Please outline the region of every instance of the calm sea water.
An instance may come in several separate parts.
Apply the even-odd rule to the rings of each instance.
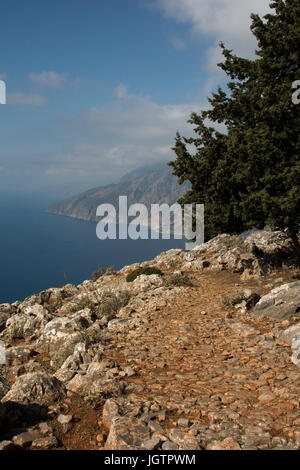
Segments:
[[[55,215],[45,213],[45,209],[51,201],[39,197],[2,195],[0,194],[0,303],[11,302],[23,299],[28,296],[48,288],[68,283],[77,284],[89,278],[92,271],[100,265],[104,267],[114,265],[118,270],[125,265],[151,259],[161,252],[173,248],[184,248],[184,240],[110,240],[100,241],[96,236],[96,224]]]

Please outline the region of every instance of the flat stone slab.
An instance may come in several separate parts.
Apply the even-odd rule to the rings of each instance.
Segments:
[[[262,297],[255,307],[253,313],[254,317],[267,317],[279,320],[288,319],[296,315],[300,310],[300,281],[296,281],[296,282],[285,284],[272,290],[270,293]]]

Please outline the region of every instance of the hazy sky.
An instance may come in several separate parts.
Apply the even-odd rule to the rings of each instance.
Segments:
[[[219,84],[223,83],[224,77],[215,64],[221,60],[217,45],[220,40],[243,56],[252,57],[256,46],[249,29],[251,11],[264,15],[268,10],[269,0],[129,0],[25,0],[11,0],[1,4],[0,55],[0,79],[5,80],[7,87],[7,105],[0,105],[0,189],[51,193],[59,198],[99,185],[115,181],[126,172],[142,165],[173,159],[174,155],[171,150],[177,129],[186,136],[192,133],[192,127],[185,123],[192,111],[198,112],[207,106],[206,96]]]

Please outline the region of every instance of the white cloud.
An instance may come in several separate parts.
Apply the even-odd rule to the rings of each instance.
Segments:
[[[120,84],[114,91],[116,101],[112,107],[92,108],[76,120],[69,121],[68,126],[77,136],[77,142],[73,147],[54,155],[50,164],[46,171],[49,177],[61,175],[75,179],[80,177],[93,184],[93,180],[98,180],[99,184],[117,179],[125,173],[140,166],[168,161],[174,159],[175,155],[171,148],[174,144],[177,129],[185,136],[193,135],[192,125],[186,123],[192,111],[198,112],[207,106],[200,103],[173,105],[162,105],[157,103],[145,96],[130,94],[126,85]]]
[[[38,106],[42,105],[47,101],[45,97],[38,94],[34,94],[17,92],[15,93],[8,93],[7,96],[7,104],[20,105],[31,105]]]
[[[234,49],[234,52],[245,57],[252,57],[256,46],[256,42],[250,30],[251,19],[250,16],[252,12],[263,16],[270,11],[269,6],[269,0],[253,0],[250,2],[243,0],[155,0],[154,5],[162,12],[164,16],[173,19],[179,23],[187,24],[191,26],[193,32],[209,39],[213,42],[207,52],[207,64],[210,68],[214,68],[220,57],[218,50],[218,42],[223,41],[228,48]]]
[[[40,73],[33,73],[29,74],[29,79],[32,83],[41,87],[46,87],[61,88],[64,84],[66,81],[66,74],[53,71],[44,71]]]
[[[125,99],[129,98],[128,89],[129,88],[125,85],[121,83],[115,88],[114,92],[114,96],[121,99]]]

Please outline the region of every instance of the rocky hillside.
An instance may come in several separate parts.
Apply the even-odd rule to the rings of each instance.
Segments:
[[[96,210],[99,205],[105,203],[111,203],[117,210],[119,202],[119,196],[128,196],[128,205],[139,203],[144,203],[149,210],[152,204],[160,204],[165,203],[172,204],[176,202],[179,198],[188,188],[187,184],[180,186],[176,177],[171,174],[171,170],[164,166],[158,167],[147,167],[136,170],[124,176],[118,184],[112,184],[107,186],[95,188],[51,205],[47,210],[48,212],[60,215],[64,215],[89,221],[97,221]]]
[[[293,267],[293,254],[288,240],[279,232],[259,232],[245,238],[221,235],[192,252],[173,250],[161,254],[151,261],[126,267],[115,273],[107,272],[94,281],[88,280],[77,286],[71,285],[49,289],[20,302],[0,305],[0,332],[6,347],[6,364],[0,368],[0,449],[151,449],[166,450],[263,449],[300,449],[299,377],[300,357],[300,291],[299,270]],[[133,270],[146,267],[156,268],[156,274],[147,271],[133,279]]]

